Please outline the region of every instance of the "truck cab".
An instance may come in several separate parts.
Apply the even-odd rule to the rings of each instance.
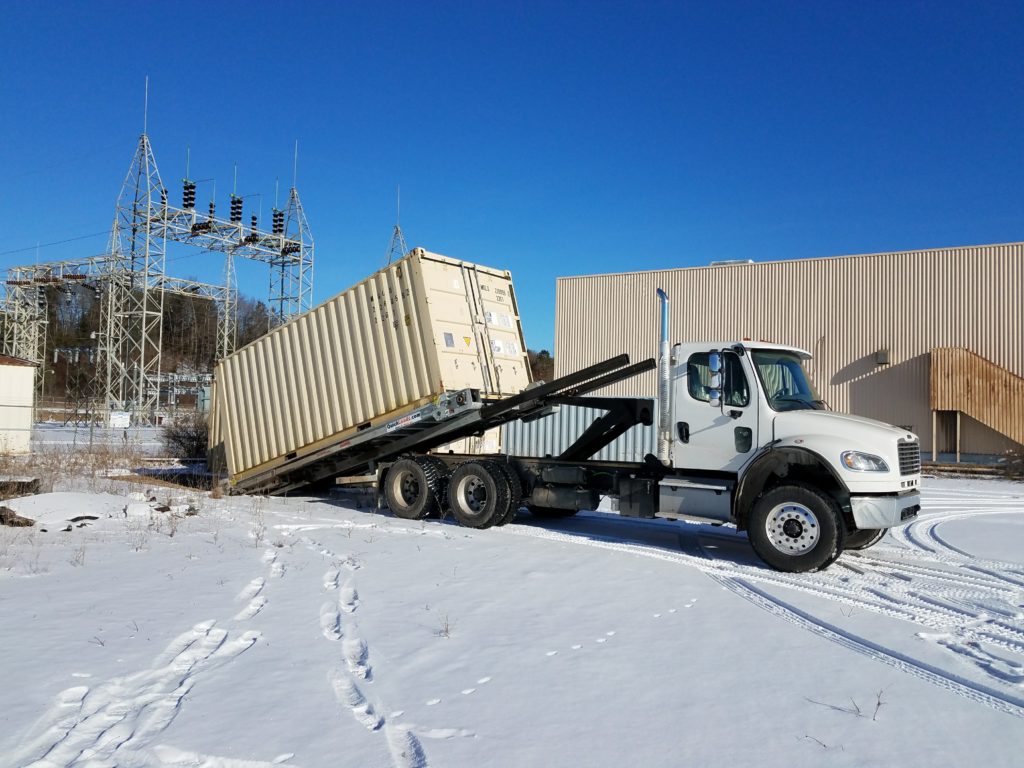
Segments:
[[[763,341],[678,344],[672,348],[665,389],[670,405],[660,426],[669,455],[659,456],[668,472],[659,483],[658,516],[732,524],[745,531],[760,557],[780,570],[803,571],[828,566],[843,550],[868,547],[880,540],[888,528],[907,522],[920,510],[920,454],[918,438],[908,431],[873,420],[832,411],[817,394],[802,364],[811,357],[805,350]]]

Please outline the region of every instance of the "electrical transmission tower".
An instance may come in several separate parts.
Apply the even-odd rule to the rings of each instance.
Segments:
[[[81,284],[95,291],[100,304],[101,323],[96,337],[98,408],[108,419],[111,411],[129,411],[133,424],[154,424],[161,404],[161,362],[164,295],[176,294],[213,301],[218,312],[217,359],[232,353],[235,344],[237,295],[234,265],[235,257],[264,262],[270,269],[270,322],[275,325],[311,308],[314,244],[296,187],[292,187],[285,210],[273,209],[271,232],[260,229],[257,215],[252,215],[249,228],[243,222],[243,199],[232,194],[229,219],[217,218],[214,201],[210,201],[207,215],[198,214],[195,205],[196,182],[184,178],[181,207],[170,205],[147,134],[142,134],[118,199],[108,253],[99,256],[9,268],[4,286],[5,294],[0,304],[0,352],[39,363],[44,362],[47,320],[46,287]],[[167,242],[183,244],[201,250],[225,255],[225,285],[218,286],[166,275]]]
[[[400,259],[409,251],[402,231],[400,225],[400,187],[397,194],[396,222],[394,226],[392,235],[387,255],[387,264]]]
[[[166,228],[159,226],[167,211],[167,194],[161,180],[148,136],[143,132],[119,196],[110,241],[110,255],[101,306],[100,366],[105,369],[105,401],[112,410],[133,412],[137,423],[154,424],[159,404],[164,294],[158,283],[165,276]]]

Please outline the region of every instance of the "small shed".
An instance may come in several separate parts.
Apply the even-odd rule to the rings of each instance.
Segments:
[[[4,355],[0,355],[0,455],[9,454],[24,454],[30,451],[31,432],[33,421],[36,364],[30,361]]]

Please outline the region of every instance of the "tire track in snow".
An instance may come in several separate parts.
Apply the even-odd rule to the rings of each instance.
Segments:
[[[848,649],[862,654],[974,701],[1014,716],[1024,718],[1024,698],[999,691],[870,642],[819,620],[787,603],[740,579],[724,577],[718,574],[708,574],[716,581],[727,589],[766,611],[815,634],[830,640]]]
[[[883,550],[873,554],[850,552],[827,571],[807,574],[783,574],[763,567],[712,559],[705,552],[701,540],[747,544],[743,535],[720,532],[700,532],[694,537],[702,557],[585,531],[576,535],[527,526],[514,526],[502,530],[503,535],[520,535],[652,558],[695,568],[765,609],[817,633],[1000,710],[1024,717],[1024,698],[1020,695],[1017,671],[1024,668],[1017,660],[996,655],[986,648],[997,648],[1024,658],[1024,592],[1014,578],[995,568],[1020,569],[1020,565],[978,560],[967,555],[938,555],[930,550],[911,549]],[[973,681],[953,671],[941,669],[872,645],[801,612],[781,600],[775,609],[768,606],[774,599],[760,587],[782,587],[876,613],[913,622],[936,632],[918,632],[920,638],[935,642],[989,677],[994,685]],[[1000,514],[1024,509],[1024,501],[1015,509],[999,509]],[[969,517],[960,507],[956,515]]]

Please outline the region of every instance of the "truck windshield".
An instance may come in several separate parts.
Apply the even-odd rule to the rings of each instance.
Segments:
[[[824,402],[818,396],[806,375],[799,358],[795,353],[779,350],[753,350],[752,357],[755,367],[763,385],[770,407],[776,411],[786,411],[806,409],[824,409]]]

